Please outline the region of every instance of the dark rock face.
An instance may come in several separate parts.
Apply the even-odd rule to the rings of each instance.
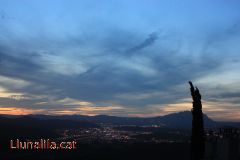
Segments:
[[[191,146],[191,159],[194,160],[199,160],[203,158],[204,152],[204,132],[203,119],[202,106],[201,99],[201,95],[197,87],[195,89],[194,87],[191,81],[189,82],[190,86],[191,95],[193,100],[192,117],[192,127]]]

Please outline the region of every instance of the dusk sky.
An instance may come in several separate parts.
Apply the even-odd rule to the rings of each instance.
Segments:
[[[189,79],[199,88],[202,95],[203,112],[215,120],[240,121],[240,0],[203,0],[199,1],[189,0],[75,0],[0,0],[0,114],[78,114],[91,115],[102,114],[120,116],[136,116],[146,117],[164,115],[175,112],[191,110],[192,102],[188,83]]]

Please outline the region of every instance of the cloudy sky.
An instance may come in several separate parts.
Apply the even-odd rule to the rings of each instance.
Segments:
[[[104,114],[122,116],[156,116],[191,109],[191,100],[188,83],[190,79],[199,88],[203,99],[203,111],[216,120],[223,120],[240,121],[240,26],[240,2],[236,0],[203,0],[199,1],[187,0],[100,0],[17,0],[0,0],[0,114],[85,114],[89,115]]]

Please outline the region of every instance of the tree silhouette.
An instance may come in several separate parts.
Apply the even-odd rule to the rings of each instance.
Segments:
[[[204,132],[203,119],[202,106],[201,99],[201,95],[198,88],[196,87],[195,89],[191,81],[189,81],[191,94],[193,100],[192,117],[192,127],[191,146],[191,159],[194,160],[199,160],[203,158],[204,154]]]

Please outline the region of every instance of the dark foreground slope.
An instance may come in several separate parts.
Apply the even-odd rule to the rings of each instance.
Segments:
[[[39,139],[43,138],[45,139],[52,138],[56,138],[62,136],[56,131],[60,130],[69,129],[76,129],[85,128],[98,127],[98,125],[94,123],[90,122],[81,121],[67,120],[62,120],[54,119],[42,120],[28,116],[24,116],[12,118],[8,118],[0,116],[0,146],[1,150],[8,150],[10,145],[9,146],[10,142],[11,139],[15,140],[18,139],[22,140],[31,139]]]
[[[181,143],[167,144],[161,144],[109,144],[105,145],[101,144],[83,145],[79,145],[77,150],[67,151],[62,150],[60,151],[20,151],[10,152],[2,154],[2,159],[7,160],[23,159],[46,160],[63,160],[67,159],[72,160],[72,159],[87,160],[153,160],[157,159],[162,160],[174,160],[178,159],[189,160],[189,151],[190,151],[188,143]]]

